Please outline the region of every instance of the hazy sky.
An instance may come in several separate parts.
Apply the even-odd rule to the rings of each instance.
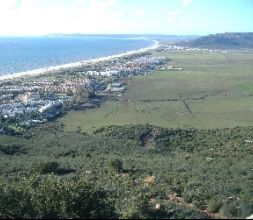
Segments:
[[[225,32],[253,32],[253,0],[0,0],[0,36],[7,35],[42,35],[52,33],[77,33],[100,34],[112,34],[116,33],[123,34],[131,33],[148,34],[195,34],[204,35],[212,33]]]

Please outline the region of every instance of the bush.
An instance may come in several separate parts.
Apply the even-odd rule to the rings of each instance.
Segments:
[[[39,177],[34,176],[29,178],[24,179],[19,182],[9,183],[0,182],[0,214],[1,218],[37,218],[41,219],[66,218],[99,219],[105,218],[108,219],[116,217],[114,205],[109,198],[109,194],[103,190],[98,188],[94,184],[86,182],[86,181],[80,178],[69,180],[65,180],[52,176],[43,179]]]
[[[110,168],[114,171],[115,171],[119,172],[123,170],[123,162],[117,159],[112,159],[114,160],[110,160],[109,163],[108,162]]]
[[[25,151],[22,147],[22,146],[14,144],[12,145],[4,145],[0,144],[0,152],[1,150],[4,154],[12,156],[13,155],[18,154],[25,153]]]
[[[66,175],[75,172],[76,172],[76,170],[69,168],[61,168],[59,163],[54,161],[50,161],[52,162],[41,163],[36,166],[35,167],[34,171],[40,174],[49,174]]]
[[[222,202],[219,201],[215,199],[214,199],[210,201],[209,201],[207,210],[209,211],[207,212],[216,213],[220,211],[218,210],[220,210],[222,206]]]
[[[41,174],[46,174],[57,173],[59,169],[60,166],[58,162],[52,161],[51,162],[47,162],[38,164],[35,168],[35,172],[36,171]]]
[[[234,203],[228,203],[223,206],[222,210],[225,216],[229,217],[230,218],[236,218],[240,216],[240,211],[237,205],[233,202]]]
[[[209,219],[209,217],[206,213],[200,212],[194,209],[189,209],[185,208],[182,206],[178,206],[174,204],[170,203],[161,204],[155,203],[154,204],[150,202],[150,200],[146,197],[142,195],[143,196],[139,196],[133,200],[130,204],[122,213],[121,218],[124,219]]]
[[[134,199],[128,207],[122,213],[121,219],[153,219],[154,216],[153,215],[149,202],[147,197],[143,196],[138,196],[138,197]]]

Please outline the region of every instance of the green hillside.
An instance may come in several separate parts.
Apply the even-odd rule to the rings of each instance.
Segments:
[[[225,33],[223,34],[217,34],[201,37],[195,40],[187,42],[186,45],[193,47],[206,48],[225,49],[234,49],[249,48],[253,48],[253,33]]]
[[[147,125],[110,126],[98,129],[92,134],[76,132],[64,132],[61,124],[53,123],[29,130],[21,136],[0,136],[0,218],[104,218],[181,219],[220,218],[224,217],[237,218],[245,218],[251,214],[253,205],[253,198],[252,183],[253,177],[252,148],[253,128],[220,129],[215,130],[177,129],[168,129]]]

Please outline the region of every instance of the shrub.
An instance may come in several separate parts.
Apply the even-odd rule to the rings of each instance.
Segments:
[[[207,212],[215,213],[219,212],[219,211],[222,206],[222,202],[219,201],[215,199],[214,199],[210,201],[209,201],[207,210],[209,211]]]
[[[114,171],[115,171],[119,172],[123,170],[123,162],[117,159],[112,159],[114,160],[110,160],[109,163],[108,162],[110,168]]]
[[[234,203],[228,203],[223,206],[222,210],[225,216],[226,216],[230,218],[235,218],[240,216],[240,211],[237,205],[235,204],[237,203],[232,202]]]
[[[35,172],[36,171],[41,174],[45,174],[56,173],[58,172],[60,166],[58,162],[52,161],[43,163],[38,164],[35,168]]]
[[[54,161],[49,162],[41,163],[36,166],[35,167],[34,171],[40,174],[49,174],[66,175],[75,172],[76,172],[76,170],[69,168],[61,168],[59,163]]]
[[[138,196],[138,197],[134,199],[131,203],[122,213],[121,219],[153,219],[153,214],[147,197],[143,196]]]
[[[109,194],[105,191],[97,187],[93,184],[87,182],[81,178],[77,178],[70,180],[65,180],[54,176],[50,176],[46,178],[37,177],[33,176],[19,181],[21,182],[4,183],[0,181],[0,214],[1,218],[26,218],[37,219],[70,218],[93,219],[103,219],[101,218],[110,219],[116,217],[114,205],[109,198]]]
[[[4,154],[9,155],[13,155],[18,154],[25,153],[24,148],[23,150],[22,146],[14,144],[12,145],[4,145],[0,144],[0,152],[1,150]]]

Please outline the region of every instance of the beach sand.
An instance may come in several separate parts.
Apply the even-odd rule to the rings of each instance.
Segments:
[[[151,46],[146,48],[138,49],[140,50],[131,51],[124,53],[116,55],[109,56],[93,59],[66,64],[57,66],[53,66],[45,68],[42,68],[34,70],[23,72],[22,72],[11,74],[0,76],[0,81],[14,79],[14,78],[30,76],[37,76],[43,74],[51,73],[54,71],[71,69],[83,66],[87,64],[94,64],[98,62],[107,61],[117,58],[125,57],[141,53],[147,52],[151,50],[157,49],[159,46],[160,45],[158,41],[154,41],[154,44]]]

